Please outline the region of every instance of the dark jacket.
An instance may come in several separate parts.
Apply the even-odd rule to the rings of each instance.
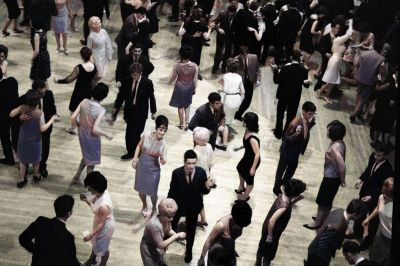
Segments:
[[[0,127],[9,125],[11,119],[9,115],[11,111],[12,110],[18,106],[18,83],[16,79],[12,77],[10,77],[1,81],[0,82],[0,90],[1,94],[0,101]]]
[[[115,77],[116,81],[121,81],[130,76],[129,69],[130,65],[134,62],[133,56],[129,54],[123,57],[119,60],[118,61],[115,73]],[[150,59],[142,54],[141,54],[138,61],[134,63],[139,63],[141,64],[143,69],[142,72],[142,76],[148,78],[148,76],[152,73],[154,69],[154,65],[148,60]]]
[[[40,216],[32,223],[29,226],[19,237],[20,245],[32,254],[32,266],[76,266],[80,265],[76,257],[76,251],[74,237],[66,228],[65,223],[56,218],[51,219]]]
[[[276,98],[279,100],[283,100],[289,102],[299,102],[301,97],[303,82],[308,79],[308,72],[303,65],[295,61],[284,65],[280,70],[274,70],[274,74],[273,79],[275,84],[278,84]]]

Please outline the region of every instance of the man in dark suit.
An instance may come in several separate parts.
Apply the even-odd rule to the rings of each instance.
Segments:
[[[275,182],[273,192],[277,195],[281,194],[280,187],[292,178],[297,168],[300,154],[304,154],[305,150],[306,150],[310,135],[310,130],[315,124],[315,118],[316,106],[312,102],[306,101],[302,107],[302,114],[294,118],[290,124],[283,139],[280,149],[280,156],[275,178]]]
[[[19,236],[20,245],[32,254],[32,266],[76,266],[81,265],[76,258],[76,249],[73,235],[66,229],[66,222],[71,215],[74,203],[73,197],[69,195],[63,195],[55,199],[54,206],[56,217],[51,219],[46,217],[40,216]]]
[[[235,29],[234,39],[235,43],[234,52],[235,55],[241,53],[241,46],[243,45],[249,48],[248,49],[249,53],[259,55],[260,51],[260,47],[256,38],[253,31],[249,31],[248,28],[258,29],[258,21],[256,16],[259,5],[257,1],[252,1],[248,9],[240,9],[234,18],[233,22],[233,26]]]
[[[123,80],[115,101],[112,116],[112,120],[115,121],[123,102],[125,102],[124,111],[124,119],[127,125],[126,130],[125,138],[127,153],[121,156],[122,160],[132,159],[137,145],[140,141],[140,137],[145,127],[145,125],[148,115],[150,105],[151,116],[153,120],[156,112],[156,102],[154,94],[154,89],[152,81],[143,76],[142,75],[142,66],[138,63],[133,63],[129,68],[130,76]]]
[[[340,208],[333,211],[330,214],[319,229],[316,236],[309,246],[308,249],[308,254],[307,261],[303,261],[305,266],[329,266],[331,258],[335,257],[336,250],[340,248],[344,239],[346,231],[348,226],[349,220],[357,221],[361,219],[365,219],[368,213],[368,209],[365,203],[358,199],[353,199],[347,206],[346,211]]]
[[[239,61],[239,73],[242,77],[243,82],[245,91],[245,95],[243,100],[238,110],[235,114],[234,118],[240,121],[243,121],[243,113],[247,110],[251,103],[253,94],[254,86],[259,86],[261,81],[261,75],[257,55],[253,54],[249,54],[249,49],[245,46],[240,46],[240,54],[236,57]]]
[[[35,80],[32,84],[32,89],[37,92],[41,97],[39,105],[39,109],[43,110],[45,122],[46,123],[49,121],[53,115],[57,114],[54,97],[52,91],[47,89],[47,86],[45,82],[41,80]],[[42,132],[42,157],[39,168],[39,172],[42,178],[47,178],[48,174],[47,167],[47,161],[49,156],[50,144],[50,139],[52,131],[53,126],[51,125],[46,131]],[[20,116],[20,120],[28,120],[32,118],[28,115],[24,114]],[[20,97],[20,105],[25,103],[25,94]]]
[[[18,118],[10,118],[9,113],[10,115],[11,110],[18,106],[18,83],[16,79],[12,77],[8,77],[7,79],[3,79],[3,73],[0,67],[0,90],[1,94],[0,101],[0,137],[2,148],[5,158],[0,159],[0,163],[8,165],[14,165],[15,163],[13,152],[13,148],[16,152],[17,148],[19,127],[19,123]]]
[[[130,76],[129,70],[129,66],[133,63],[137,63],[141,64],[143,69],[142,72],[142,76],[148,78],[151,73],[152,73],[154,69],[154,65],[150,61],[148,57],[142,54],[143,50],[141,44],[137,43],[132,45],[129,50],[129,54],[118,60],[118,61],[115,73],[115,79],[117,84],[117,88],[121,86],[121,81]]]
[[[360,255],[360,247],[358,243],[353,241],[345,241],[342,246],[342,250],[344,257],[346,260],[350,265],[361,266],[370,266],[372,265],[369,260]]]
[[[308,87],[310,85],[306,81],[308,77],[308,71],[301,63],[301,52],[298,50],[292,50],[291,62],[286,64],[280,69],[275,69],[273,79],[275,84],[278,84],[276,96],[278,100],[277,108],[276,123],[274,131],[274,134],[277,139],[280,139],[291,121],[293,120],[297,113],[302,92],[302,86]],[[283,120],[285,111],[287,111],[286,116],[286,123],[283,130]]]
[[[208,194],[210,190],[214,185],[212,179],[207,179],[207,174],[201,167],[197,167],[197,154],[192,150],[187,150],[184,155],[184,166],[175,169],[172,173],[172,177],[168,194],[168,198],[171,198],[175,200],[178,206],[178,210],[173,219],[172,224],[172,229],[176,230],[181,217],[186,217],[186,238],[187,242],[186,247],[186,251],[184,261],[188,264],[192,259],[192,249],[194,241],[197,221],[198,214],[199,214],[203,207],[203,194]]]

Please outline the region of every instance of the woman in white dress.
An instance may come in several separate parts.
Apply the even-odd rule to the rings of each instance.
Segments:
[[[105,76],[108,64],[112,59],[113,50],[112,48],[111,41],[108,34],[105,30],[101,28],[101,22],[99,18],[94,16],[89,19],[89,23],[90,33],[87,40],[87,47],[93,51],[94,62],[98,71],[99,79]]]
[[[239,68],[239,63],[237,59],[231,58],[227,60],[227,73],[224,74],[220,82],[223,86],[223,90],[224,96],[223,100],[225,116],[225,124],[229,126],[232,122],[235,114],[238,109],[239,108],[244,97],[244,92],[245,94],[242,78],[237,72]]]
[[[91,255],[84,265],[87,266],[97,264],[96,257],[100,256],[101,260],[98,266],[106,266],[109,256],[109,244],[113,234],[115,225],[115,222],[113,214],[113,206],[110,194],[107,190],[107,180],[100,172],[94,171],[87,175],[84,181],[85,186],[92,195],[81,194],[80,196],[82,201],[86,202],[90,207],[94,215],[92,232],[84,237],[84,242],[91,241],[92,243],[92,251]]]

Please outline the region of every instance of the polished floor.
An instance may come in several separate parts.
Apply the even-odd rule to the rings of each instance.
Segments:
[[[66,85],[54,84],[53,77],[64,77],[69,75],[75,65],[80,63],[79,51],[81,31],[68,34],[69,55],[56,54],[55,41],[52,32],[48,33],[52,75],[49,81],[49,87],[54,92],[60,121],[54,125],[51,141],[51,151],[48,163],[49,177],[38,184],[29,183],[23,190],[16,187],[18,168],[0,165],[0,251],[0,265],[30,265],[30,254],[18,245],[18,236],[38,215],[53,216],[53,201],[59,195],[66,193],[73,195],[76,201],[73,214],[68,223],[68,229],[76,236],[77,256],[83,262],[90,254],[91,245],[82,241],[84,231],[90,229],[92,224],[92,216],[88,206],[79,200],[79,193],[85,191],[83,187],[69,185],[81,158],[78,138],[65,132],[69,124],[68,104],[74,84]],[[365,125],[349,123],[349,114],[354,106],[355,88],[343,87],[344,94],[339,103],[328,105],[316,98],[312,88],[304,89],[301,102],[311,100],[317,104],[317,125],[312,129],[310,142],[306,154],[302,156],[295,176],[305,181],[308,186],[304,199],[294,207],[289,225],[281,238],[276,258],[271,265],[300,266],[306,257],[307,248],[315,233],[302,227],[303,223],[309,222],[316,211],[315,199],[322,176],[324,153],[329,143],[326,134],[326,125],[332,120],[337,119],[345,123],[348,131],[345,140],[348,148],[346,161],[347,169],[347,187],[340,189],[334,203],[334,208],[345,207],[350,200],[359,194],[353,186],[367,162],[371,149],[369,143],[369,128]],[[134,174],[131,163],[118,159],[125,152],[124,145],[125,125],[120,115],[113,128],[103,122],[104,129],[113,132],[114,140],[102,140],[102,164],[96,168],[108,178],[110,192],[115,206],[116,229],[111,243],[109,265],[142,266],[139,248],[144,225],[140,210],[140,200],[133,188]],[[253,209],[253,217],[251,225],[244,229],[243,234],[236,242],[236,249],[239,255],[238,265],[253,265],[260,235],[262,223],[275,197],[271,191],[279,155],[280,142],[273,137],[271,130],[274,126],[276,109],[275,100],[276,86],[271,82],[271,68],[262,67],[262,86],[256,87],[251,109],[260,115],[261,164],[256,174],[255,185],[249,203]],[[166,17],[161,16],[160,31],[151,38],[157,44],[151,51],[151,59],[156,69],[150,77],[154,83],[159,114],[166,115],[170,120],[170,125],[166,138],[168,142],[168,163],[162,167],[159,198],[167,197],[172,170],[182,165],[184,151],[192,147],[192,136],[190,131],[185,132],[178,129],[177,110],[168,105],[173,89],[167,82],[173,65],[176,61],[180,39],[176,35],[179,25],[166,22]],[[234,191],[238,184],[238,176],[235,168],[244,151],[233,152],[233,148],[240,146],[244,128],[237,121],[233,126],[239,133],[229,144],[228,152],[215,151],[215,165],[211,173],[217,180],[218,187],[205,197],[205,207],[209,226],[204,229],[197,229],[192,265],[196,265],[204,242],[214,223],[221,217],[229,213],[232,203],[236,198]],[[9,46],[9,62],[8,75],[18,79],[20,95],[26,92],[32,82],[28,79],[31,63],[31,50],[27,33],[16,35],[12,33],[10,37],[0,38],[0,43]],[[211,72],[215,43],[215,34],[212,34],[211,46],[203,49],[201,68],[204,80],[199,82],[191,109],[191,115],[198,106],[206,102],[208,93],[219,89],[218,76],[212,76]],[[116,50],[114,58],[103,81],[110,86],[111,91],[104,103],[110,113],[116,95],[114,72],[116,61]],[[174,242],[167,251],[167,265],[183,265],[184,247]],[[118,5],[112,5],[112,19],[103,23],[113,40],[121,26]],[[340,251],[330,265],[346,265]],[[5,5],[0,3],[0,21],[4,20],[6,13]],[[154,128],[154,122],[149,118],[146,125],[147,130]],[[77,22],[81,30],[82,19]]]

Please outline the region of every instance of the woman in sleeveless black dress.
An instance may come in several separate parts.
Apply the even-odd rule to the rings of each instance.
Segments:
[[[30,80],[41,80],[46,81],[51,76],[50,63],[50,57],[47,48],[47,44],[48,42],[46,34],[47,32],[41,29],[35,31],[33,38],[34,49],[33,53],[32,64],[30,75]],[[38,47],[38,49],[35,48]]]
[[[259,139],[256,134],[259,130],[258,119],[258,115],[252,112],[247,112],[243,119],[243,123],[246,128],[245,134],[243,138],[243,145],[245,149],[245,152],[242,158],[239,162],[236,168],[239,174],[240,183],[239,184],[239,188],[234,191],[238,194],[238,199],[249,201],[249,195],[253,188],[254,184],[254,179],[255,173],[260,163],[260,143]]]

